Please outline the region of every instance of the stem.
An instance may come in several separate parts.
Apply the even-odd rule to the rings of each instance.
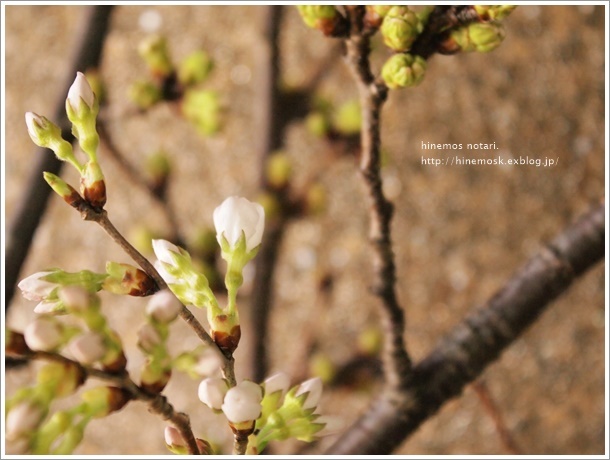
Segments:
[[[148,274],[156,283],[160,290],[169,288],[166,283],[151,263],[136,249],[130,244],[116,228],[109,219],[106,210],[97,210],[90,206],[79,209],[84,220],[93,221],[99,224],[116,243]],[[235,382],[234,369],[234,360],[223,353],[190,310],[183,305],[180,312],[181,317],[194,331],[198,337],[215,351],[221,360],[221,370],[226,379],[230,382]]]
[[[234,438],[233,455],[245,455],[247,450],[248,442],[248,436],[241,435],[239,432],[234,434]]]
[[[374,251],[374,281],[372,290],[381,299],[382,319],[385,328],[383,361],[386,383],[391,390],[400,389],[408,383],[411,366],[411,361],[405,347],[403,336],[405,325],[404,313],[398,301],[395,287],[396,273],[391,237],[391,221],[393,213],[393,205],[384,197],[380,172],[380,122],[381,110],[387,96],[387,86],[375,82],[369,63],[370,45],[370,38],[362,32],[363,7],[354,7],[350,12],[352,28],[350,38],[346,41],[347,53],[346,60],[357,83],[362,113],[361,149],[360,170],[369,193],[370,207],[370,230],[369,235]]]
[[[432,352],[413,368],[413,375],[410,385],[398,395],[385,393],[371,405],[369,409],[326,453],[345,455],[389,454],[407,438],[426,420],[439,410],[444,403],[461,393],[465,385],[477,378],[487,365],[495,361],[503,350],[531,325],[554,299],[567,290],[574,280],[602,259],[605,251],[605,207],[602,203],[569,227],[531,259],[481,308],[473,312],[444,337]]]

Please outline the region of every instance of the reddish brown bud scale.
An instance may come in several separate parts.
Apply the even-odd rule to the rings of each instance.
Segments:
[[[88,186],[83,186],[83,194],[86,201],[92,206],[96,208],[103,208],[106,202],[106,190],[105,183],[102,179],[94,182]]]
[[[5,351],[7,354],[24,355],[31,353],[30,349],[27,345],[23,334],[10,330],[12,331],[8,331],[7,337],[8,339],[5,344]]]
[[[122,350],[115,360],[110,363],[103,363],[103,370],[109,372],[114,373],[118,373],[124,371],[127,363],[125,355]]]
[[[69,186],[72,192],[68,195],[63,196],[64,201],[68,204],[76,209],[80,209],[86,202],[85,201],[76,190]]]
[[[116,412],[121,409],[132,399],[132,395],[125,389],[116,387],[106,387],[110,390],[108,400],[108,413]]]
[[[134,276],[129,270],[126,273],[122,281],[126,284],[133,286],[129,292],[129,295],[134,296],[139,296],[143,297],[151,295],[158,291],[157,283],[145,272],[141,269],[137,269]]]
[[[214,341],[223,352],[230,354],[234,352],[237,347],[241,337],[241,329],[238,324],[231,329],[230,333],[228,333],[221,331],[212,330],[212,337]]]
[[[151,382],[141,381],[141,387],[148,392],[153,394],[157,394],[162,392],[171,378],[172,373],[171,369],[165,370],[160,379]]]

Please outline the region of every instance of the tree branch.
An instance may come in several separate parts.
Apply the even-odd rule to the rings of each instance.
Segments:
[[[531,325],[550,303],[568,288],[575,279],[603,258],[605,249],[605,204],[601,204],[569,227],[531,259],[481,308],[470,314],[447,335],[425,359],[413,368],[413,374],[410,386],[400,393],[385,393],[371,405],[367,412],[328,450],[327,454],[389,454],[416,430],[421,423],[437,412],[445,402],[461,393],[465,385],[473,381],[485,367],[497,359],[503,350]]]
[[[27,255],[36,230],[44,213],[51,190],[41,177],[44,170],[59,175],[63,163],[54,156],[50,150],[38,148],[35,154],[37,162],[31,171],[23,198],[19,205],[8,231],[8,239],[6,245],[5,274],[5,312],[9,308],[23,263]],[[75,43],[80,44],[70,66],[69,77],[56,103],[53,119],[57,122],[62,131],[62,136],[73,143],[75,139],[71,132],[71,125],[65,113],[65,99],[77,71],[83,71],[91,67],[96,67],[100,62],[105,38],[109,27],[112,5],[97,5],[86,8],[82,22],[82,28],[79,33],[75,35]]]
[[[403,334],[405,326],[404,313],[398,301],[395,288],[396,272],[391,237],[391,221],[393,213],[393,205],[384,197],[380,172],[380,122],[381,110],[387,96],[387,88],[384,84],[375,82],[369,63],[370,39],[363,31],[362,21],[365,7],[352,7],[349,11],[352,26],[349,38],[346,42],[347,54],[346,59],[357,83],[360,99],[362,119],[360,170],[368,190],[370,205],[370,228],[369,235],[374,251],[374,275],[373,292],[381,299],[382,317],[384,325],[384,350],[383,359],[386,385],[393,390],[401,388],[407,384],[410,374],[411,362],[404,343]]]
[[[134,382],[126,371],[118,373],[114,373],[86,366],[56,353],[38,351],[34,351],[26,354],[17,354],[12,357],[24,360],[33,360],[37,359],[70,364],[79,368],[85,377],[94,377],[112,383],[125,390],[130,394],[132,399],[139,400],[147,403],[150,411],[160,416],[164,420],[168,420],[179,430],[182,437],[187,444],[190,454],[199,454],[199,450],[197,445],[196,440],[191,428],[189,418],[187,414],[175,410],[173,406],[164,395],[149,393]]]

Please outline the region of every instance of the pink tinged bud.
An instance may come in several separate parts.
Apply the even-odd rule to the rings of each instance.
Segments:
[[[92,89],[83,73],[77,71],[77,75],[72,85],[69,90],[67,98],[69,103],[74,111],[78,111],[81,101],[81,100],[91,109],[94,104],[95,96]]]
[[[157,331],[151,324],[147,323],[142,326],[138,331],[138,346],[144,351],[148,353],[152,353],[155,347],[162,343],[162,339]]]
[[[31,350],[40,351],[49,351],[53,350],[63,343],[63,339],[61,327],[52,317],[40,317],[26,327],[24,334],[26,343]]]
[[[51,271],[44,271],[33,274],[19,282],[18,286],[21,290],[24,297],[29,300],[40,301],[48,297],[57,286],[56,284],[43,280],[42,278],[52,273]]]
[[[213,217],[219,243],[223,236],[232,248],[244,234],[246,242],[246,251],[249,252],[260,245],[264,229],[264,221],[265,217],[264,209],[260,204],[251,202],[245,198],[239,197],[229,197],[219,206],[214,210]]]
[[[182,304],[169,290],[165,289],[158,292],[152,296],[147,306],[146,311],[153,319],[161,323],[170,323],[175,320],[182,309]]]
[[[242,381],[236,386],[230,389],[225,396],[222,406],[222,410],[229,421],[235,424],[258,419],[261,414],[262,408],[261,404],[262,396],[262,388],[256,383],[249,381]]]
[[[307,394],[306,398],[303,403],[303,409],[307,410],[316,408],[320,399],[322,392],[322,383],[321,378],[317,377],[308,380],[302,383],[295,394],[295,398],[301,395]]]
[[[59,300],[71,311],[83,312],[87,310],[91,304],[91,295],[84,287],[73,285],[75,286],[66,286],[59,289],[58,294]]]
[[[264,383],[265,390],[265,394],[269,395],[278,391],[279,391],[283,394],[288,391],[290,384],[290,380],[287,374],[280,372],[267,378]]]
[[[107,350],[102,336],[100,334],[92,332],[87,332],[70,342],[68,349],[77,361],[83,364],[92,364],[102,359],[105,355]]]
[[[175,427],[171,426],[166,426],[164,432],[165,443],[170,446],[181,447],[185,447],[186,443],[179,431]]]
[[[39,138],[40,131],[47,128],[49,123],[48,119],[33,112],[26,112],[25,117],[28,132],[32,140],[36,143]]]
[[[314,434],[318,437],[328,436],[336,434],[342,430],[345,426],[344,421],[336,417],[330,416],[320,416],[313,422],[316,424],[323,425],[322,429]]]
[[[29,402],[22,402],[13,408],[8,414],[6,418],[6,440],[13,440],[25,435],[30,435],[37,427],[42,420],[44,414],[40,408]]]
[[[200,383],[198,390],[198,397],[202,402],[212,409],[216,410],[220,410],[223,404],[223,401],[228,391],[228,386],[226,380],[219,378],[207,378]]]
[[[65,309],[63,305],[60,301],[45,301],[43,300],[35,307],[33,311],[38,314],[48,314],[61,313],[65,313]]]
[[[158,260],[174,267],[175,263],[172,253],[180,254],[179,248],[175,245],[166,240],[160,239],[153,239],[152,242],[153,249]]]

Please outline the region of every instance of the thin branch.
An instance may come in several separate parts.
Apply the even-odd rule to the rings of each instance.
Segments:
[[[268,368],[267,342],[269,338],[267,334],[269,313],[273,303],[273,293],[272,284],[278,253],[285,227],[285,219],[281,214],[275,222],[268,222],[261,246],[255,260],[256,268],[251,299],[251,331],[252,343],[251,374],[254,381],[262,381],[266,376]],[[265,167],[268,156],[282,145],[282,129],[279,122],[278,113],[281,95],[279,88],[280,56],[278,41],[282,12],[282,6],[267,6],[265,21],[265,34],[268,48],[265,53],[261,67],[262,72],[259,92],[260,98],[257,105],[260,109],[259,117],[261,121],[262,143],[259,148],[261,169],[260,176],[261,187],[265,190],[271,190],[266,180]]]
[[[602,203],[570,226],[524,265],[484,306],[470,314],[447,335],[425,359],[414,367],[410,386],[399,394],[384,393],[372,404],[368,410],[326,453],[346,455],[390,454],[427,419],[439,410],[442,405],[450,399],[460,394],[465,386],[477,378],[486,366],[496,360],[505,348],[509,345],[533,323],[551,302],[568,289],[574,280],[604,258],[605,246],[605,207]]]
[[[37,359],[49,361],[53,361],[77,366],[86,377],[94,377],[112,383],[125,390],[130,394],[132,399],[139,400],[147,403],[150,411],[160,416],[164,420],[170,421],[180,432],[182,438],[186,441],[190,454],[199,454],[199,450],[197,445],[196,440],[191,428],[189,418],[187,414],[175,410],[173,406],[164,395],[149,393],[134,382],[126,371],[118,373],[113,373],[90,367],[81,364],[56,353],[38,351],[34,351],[26,354],[14,355],[13,357],[26,360],[33,360]]]
[[[346,42],[347,53],[346,60],[357,83],[362,113],[362,120],[360,169],[367,187],[370,201],[370,239],[373,245],[375,278],[372,291],[381,299],[384,328],[384,350],[383,359],[386,382],[390,389],[395,390],[404,387],[409,379],[411,362],[404,343],[403,334],[405,326],[404,312],[398,301],[395,287],[396,281],[396,272],[391,237],[391,221],[393,213],[393,206],[383,194],[380,170],[380,122],[381,110],[387,95],[387,88],[384,84],[375,82],[369,63],[370,45],[369,36],[363,33],[362,22],[365,7],[352,7],[350,11],[352,29],[349,38]]]
[[[97,209],[90,206],[82,199],[77,208],[80,211],[82,219],[95,222],[101,226],[107,233],[156,283],[160,290],[169,288],[166,283],[151,263],[136,249],[130,244],[116,228],[109,219],[106,211]],[[200,339],[207,345],[213,349],[221,360],[221,369],[225,378],[233,386],[235,385],[234,360],[232,356],[228,356],[224,354],[194,315],[183,304],[180,314],[181,318],[189,325]]]
[[[492,420],[501,442],[504,448],[509,454],[518,455],[522,454],[522,453],[506,425],[504,419],[491,394],[484,380],[479,379],[472,383],[472,387],[477,395],[483,407]]]
[[[37,162],[32,169],[24,193],[24,198],[19,204],[7,233],[5,268],[5,312],[9,308],[19,276],[21,268],[28,253],[36,230],[43,216],[51,190],[42,178],[42,172],[46,171],[59,175],[63,163],[57,159],[51,151],[46,149],[37,149],[35,156]],[[106,35],[108,31],[113,5],[97,5],[88,7],[84,10],[81,30],[75,35],[74,42],[79,46],[69,66],[68,78],[56,102],[53,119],[57,122],[62,131],[62,136],[71,142],[75,140],[71,132],[71,125],[65,113],[65,101],[67,93],[77,71],[82,71],[99,65]]]
[[[238,432],[234,434],[234,438],[233,455],[245,455],[247,450],[248,442],[248,436],[245,436]]]

